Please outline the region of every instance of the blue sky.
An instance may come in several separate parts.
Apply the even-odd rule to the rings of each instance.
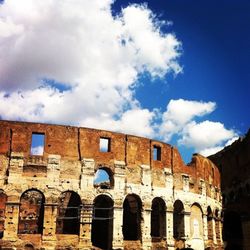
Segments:
[[[81,0],[63,1],[35,1],[5,0],[0,7],[0,117],[4,119],[56,123],[101,128],[158,139],[177,146],[186,162],[190,161],[192,152],[200,152],[206,155],[215,152],[247,132],[250,122],[249,108],[250,80],[249,62],[250,50],[250,3],[246,1],[200,1],[182,0],[118,1],[112,2],[108,0],[90,2]]]

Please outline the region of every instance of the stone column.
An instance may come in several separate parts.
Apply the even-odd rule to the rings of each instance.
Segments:
[[[9,184],[13,184],[20,183],[19,182],[22,177],[23,170],[24,158],[23,153],[20,153],[12,152],[10,157],[11,157],[10,162],[9,173],[8,182]]]
[[[115,161],[114,164],[115,168],[114,169],[114,189],[118,196],[120,196],[122,191],[122,193],[123,193],[125,189],[125,162],[123,161]]]
[[[114,207],[114,211],[113,228],[113,249],[122,249],[123,247],[123,235],[122,231],[123,217],[123,211],[122,204],[115,204]]]
[[[90,201],[88,204],[86,202],[81,209],[80,214],[80,228],[79,245],[80,249],[84,250],[88,250],[91,249],[92,245],[91,238],[91,229],[93,213],[93,206]]]
[[[4,235],[3,239],[7,241],[16,241],[17,239],[18,227],[19,211],[19,207],[20,203],[19,202],[15,202],[9,201],[7,203],[6,201],[5,216],[5,226]]]
[[[172,205],[167,207],[166,216],[166,224],[167,228],[166,229],[166,233],[167,235],[166,234],[167,240],[168,250],[174,250],[174,232],[173,228],[174,230],[173,213],[173,207]]]
[[[56,244],[56,227],[57,209],[57,204],[55,203],[45,203],[44,206],[44,226],[42,239],[43,241],[43,245],[46,246],[46,249],[54,249],[54,248]]]
[[[215,219],[213,216],[212,220],[212,224],[213,238],[213,243],[216,244],[217,244],[216,233],[215,223]]]
[[[142,170],[142,176],[141,181],[143,186],[141,188],[143,187],[142,193],[145,195],[151,195],[151,172],[150,165],[140,165],[140,166]]]
[[[207,241],[208,239],[208,228],[207,219],[207,215],[205,214],[203,214],[203,233],[204,241]]]
[[[188,239],[190,239],[190,218],[191,212],[189,211],[185,211],[184,214],[184,233],[186,241]]]
[[[81,181],[80,185],[81,189],[82,190],[86,191],[86,189],[93,190],[94,180],[94,173],[95,173],[94,169],[95,163],[93,159],[89,159],[85,158],[82,161]]]
[[[47,172],[48,188],[58,187],[57,186],[59,185],[60,167],[60,162],[61,156],[59,155],[49,155],[48,158]]]
[[[144,219],[141,224],[142,238],[142,246],[144,250],[152,249],[151,248],[152,243],[151,240],[151,208],[151,204],[149,201],[144,203],[144,211],[142,211],[143,215],[143,219]]]

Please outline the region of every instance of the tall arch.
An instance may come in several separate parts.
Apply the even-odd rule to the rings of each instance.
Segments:
[[[0,239],[3,238],[4,230],[5,214],[5,209],[7,200],[7,196],[2,189],[1,191],[0,189]]]
[[[31,189],[26,191],[21,195],[20,202],[19,214],[18,233],[21,234],[42,234],[43,229],[44,213],[44,206],[45,198],[42,192],[38,191],[40,190]]]
[[[185,235],[184,218],[184,208],[183,204],[180,200],[176,200],[174,204],[174,219],[173,217],[174,224],[174,238],[176,239],[180,239],[184,237]]]
[[[123,204],[123,228],[122,228],[124,240],[141,240],[141,230],[142,210],[142,204],[141,200],[138,195],[132,194],[130,194],[126,196],[126,197]]]
[[[59,198],[58,204],[58,208],[56,224],[56,233],[59,234],[74,234],[79,235],[80,225],[80,217],[81,201],[80,197],[76,192],[70,191],[65,191],[67,192],[63,192]]]
[[[195,203],[191,206],[190,223],[190,230],[191,238],[199,239],[203,239],[203,221],[202,214],[203,216],[202,210],[199,204]]]
[[[153,199],[151,209],[151,237],[154,238],[165,238],[166,236],[166,206],[165,201],[161,198],[158,197]]]
[[[114,203],[113,201],[109,196],[105,195],[100,195],[94,199],[94,206],[92,224],[91,235],[91,239],[93,246],[103,249],[110,250],[112,249],[113,231],[113,207]]]
[[[213,240],[213,220],[212,222],[213,218],[213,214],[210,206],[208,206],[207,211],[207,226],[208,236],[208,240],[211,241]]]

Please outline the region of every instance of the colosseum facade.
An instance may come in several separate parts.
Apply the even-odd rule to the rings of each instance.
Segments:
[[[0,121],[0,249],[38,249],[42,250],[82,249],[86,250],[93,249],[137,249],[157,250],[192,249],[196,250],[209,249],[223,249],[221,222],[221,202],[220,175],[216,166],[208,159],[198,154],[194,154],[190,164],[185,164],[176,148],[163,142],[135,136],[94,129],[44,124],[21,122]],[[40,140],[39,146],[35,145]],[[102,178],[98,181],[100,174]]]

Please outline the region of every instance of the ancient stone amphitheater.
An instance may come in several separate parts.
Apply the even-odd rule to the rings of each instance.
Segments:
[[[195,153],[190,164],[185,164],[176,148],[162,142],[125,134],[93,129],[33,123],[0,121],[0,249],[41,249],[45,250],[64,249],[137,249],[160,249],[193,249],[197,250],[210,249],[222,249],[221,210],[220,174],[216,166],[209,159]]]

